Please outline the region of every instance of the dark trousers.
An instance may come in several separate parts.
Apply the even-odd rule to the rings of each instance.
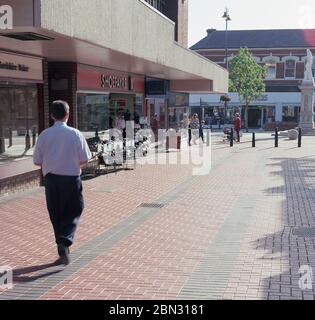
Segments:
[[[200,128],[199,131],[199,138],[201,138],[204,143],[204,135],[203,128]]]
[[[188,131],[189,147],[191,145],[192,135],[191,128],[189,128]]]
[[[79,220],[84,208],[84,204],[82,192],[82,183],[80,177],[64,176],[59,176],[51,174],[45,175],[45,188],[47,207],[53,227],[56,241],[57,244],[61,244],[70,247],[73,243],[76,230],[79,223]]]
[[[235,129],[237,142],[240,142],[240,129]]]

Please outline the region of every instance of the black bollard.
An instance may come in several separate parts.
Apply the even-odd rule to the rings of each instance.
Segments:
[[[25,149],[26,151],[30,149],[31,147],[31,140],[30,135],[28,129],[25,137]]]
[[[275,131],[275,147],[278,148],[279,144],[279,139],[278,128],[276,128]]]
[[[9,146],[7,147],[12,147],[13,145],[13,135],[12,128],[9,128]]]
[[[252,147],[255,148],[256,147],[256,143],[255,134],[253,131],[252,138]]]
[[[302,146],[302,130],[300,127],[298,130],[299,133],[298,138],[298,148],[301,148]]]
[[[207,133],[206,140],[207,147],[211,146],[210,145],[210,131],[211,130],[207,129]]]
[[[0,154],[5,152],[5,141],[4,137],[1,137],[0,135]]]
[[[231,128],[230,135],[230,147],[233,147],[234,143],[234,132],[233,128]]]
[[[36,134],[34,131],[32,134],[32,147],[34,147],[36,143]]]
[[[166,139],[166,152],[169,152],[170,142],[170,138],[167,134]]]

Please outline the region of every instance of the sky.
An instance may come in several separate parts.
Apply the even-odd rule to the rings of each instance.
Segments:
[[[284,29],[307,28],[315,28],[315,0],[189,0],[189,46],[191,46],[206,36],[206,30],[212,28],[219,30],[225,30],[225,21],[222,17],[226,7],[228,8],[231,19],[228,26],[228,30],[261,29]]]

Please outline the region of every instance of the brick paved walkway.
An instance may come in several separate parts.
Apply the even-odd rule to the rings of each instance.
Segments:
[[[8,265],[14,268],[14,288],[0,293],[0,299],[314,299],[314,290],[300,290],[298,283],[300,277],[298,270],[301,265],[315,266],[314,235],[294,236],[297,227],[315,227],[315,137],[304,137],[302,149],[295,148],[297,143],[281,139],[279,148],[275,149],[269,135],[258,134],[257,149],[252,149],[248,136],[232,149],[217,135],[213,137],[212,160],[212,171],[204,176],[193,176],[191,165],[138,165],[135,171],[125,171],[84,181],[86,206],[72,251],[72,264],[66,268],[50,265],[57,258],[52,231],[46,210],[43,189],[37,189],[14,197],[0,198],[0,266]],[[140,206],[141,203],[156,203],[164,206],[152,208]],[[189,152],[183,149],[182,158]],[[175,157],[177,153],[170,153],[169,157]],[[197,148],[193,146],[193,153],[198,152]]]

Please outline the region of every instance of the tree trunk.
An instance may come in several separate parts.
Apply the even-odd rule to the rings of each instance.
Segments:
[[[245,126],[246,132],[249,132],[248,125],[248,105],[246,105],[245,108]]]

